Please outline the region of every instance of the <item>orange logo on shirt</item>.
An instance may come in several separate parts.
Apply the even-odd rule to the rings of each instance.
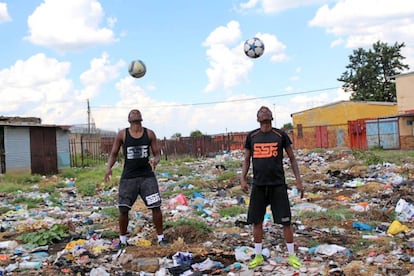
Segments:
[[[254,149],[253,158],[264,158],[275,157],[279,154],[277,152],[278,146],[277,148],[278,143],[276,142],[272,142],[274,143],[258,143],[254,144]]]

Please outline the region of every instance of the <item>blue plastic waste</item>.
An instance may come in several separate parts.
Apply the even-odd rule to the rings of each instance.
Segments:
[[[358,222],[353,222],[352,227],[353,225],[353,228],[363,231],[369,231],[373,230],[373,227],[367,224],[362,223]]]

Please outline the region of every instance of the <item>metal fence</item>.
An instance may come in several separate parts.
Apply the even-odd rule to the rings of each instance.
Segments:
[[[178,139],[170,139],[158,140],[158,144],[161,150],[162,158],[167,159],[175,156],[208,157],[214,156],[217,154],[231,150],[244,149],[244,141],[247,134],[243,133],[227,134],[210,136],[206,135],[198,137],[182,137]],[[79,135],[69,140],[70,156],[70,161],[71,167],[84,167],[93,166],[99,164],[105,164],[108,160],[109,156],[115,137],[102,137],[95,135]],[[118,156],[120,160],[122,157],[122,150]]]

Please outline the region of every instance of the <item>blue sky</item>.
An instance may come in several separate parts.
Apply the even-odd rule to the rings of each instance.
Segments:
[[[392,44],[405,42],[402,53],[411,69],[414,65],[414,2],[406,0],[348,0],[334,1],[312,0],[213,0],[207,1],[185,0],[70,0],[0,0],[0,116],[40,117],[44,124],[72,125],[88,123],[87,104],[89,100],[92,121],[101,129],[117,131],[128,126],[127,115],[130,109],[136,108],[142,111],[145,126],[154,130],[159,138],[168,138],[177,132],[187,137],[194,129],[206,134],[247,131],[257,128],[256,112],[263,104],[273,109],[276,128],[291,121],[291,114],[317,106],[348,99],[349,95],[341,90],[342,83],[337,81],[349,63],[348,57],[357,47],[369,48],[378,40]],[[265,54],[257,59],[250,59],[243,54],[243,41],[254,36],[261,38],[265,45]],[[141,59],[147,66],[147,73],[143,78],[135,79],[128,75],[128,63],[135,59]]]

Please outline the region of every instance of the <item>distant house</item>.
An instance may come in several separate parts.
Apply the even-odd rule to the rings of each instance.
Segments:
[[[367,149],[375,147],[386,149],[414,149],[414,72],[405,73],[394,76],[396,87],[397,103],[383,102],[367,102],[345,101],[338,102],[291,114],[295,129],[294,130],[293,137],[295,148],[324,148],[347,147],[353,149]]]
[[[49,175],[58,173],[62,169],[70,166],[70,155],[68,138],[69,126],[45,125],[41,123],[41,118],[29,117],[8,117],[0,116],[0,173],[20,173],[25,172],[35,174]]]
[[[388,102],[341,101],[337,102],[314,108],[291,114],[294,127],[293,138],[295,148],[305,148],[309,149],[316,148],[335,148],[340,147],[355,148],[355,145],[362,142],[367,145],[366,128],[366,120],[376,120],[380,117],[395,115],[397,112],[397,104]],[[365,148],[363,146],[356,148]]]
[[[399,123],[398,125],[399,127],[400,145],[401,149],[414,149],[414,84],[414,72],[410,72],[408,73],[402,74],[395,76],[395,80],[397,93],[398,113],[397,115]]]

